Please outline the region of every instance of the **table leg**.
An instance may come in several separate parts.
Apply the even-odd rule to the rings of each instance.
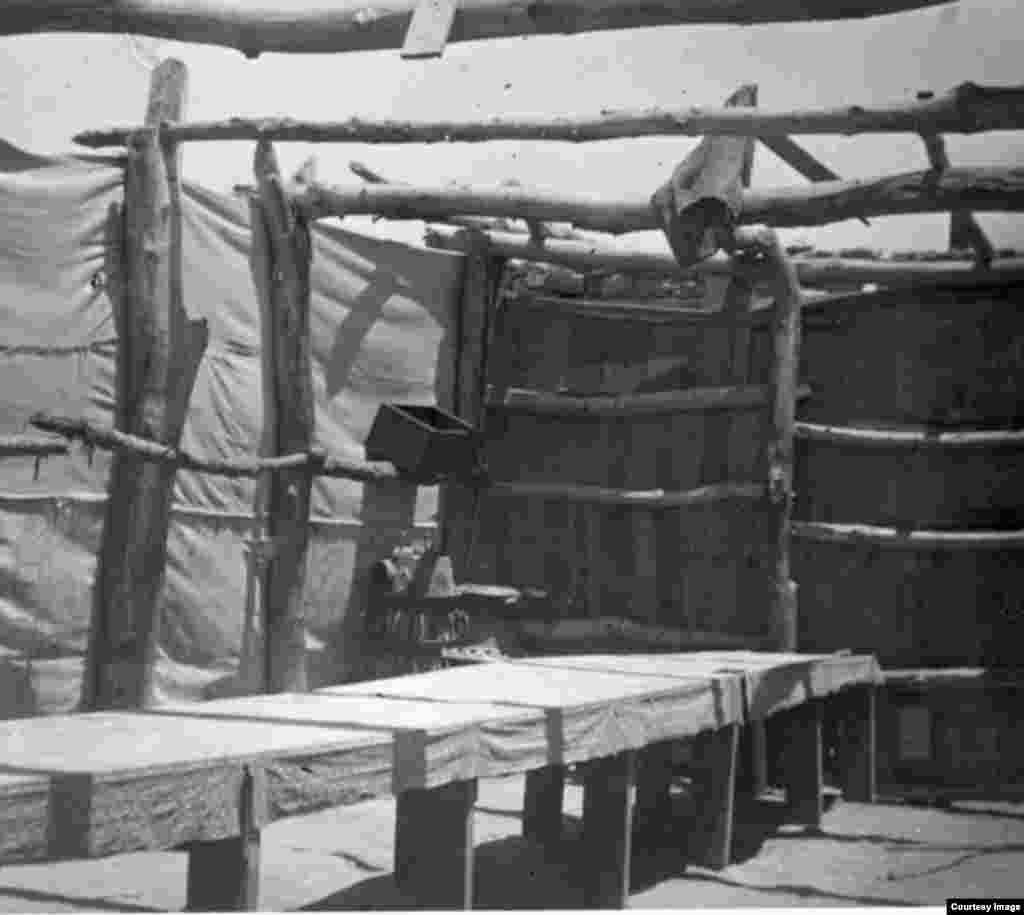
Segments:
[[[587,767],[584,780],[583,828],[585,888],[585,905],[589,908],[625,908],[628,903],[632,846],[632,820],[636,781],[636,752],[627,751],[593,761]]]
[[[397,798],[395,846],[395,877],[400,887],[412,893],[422,905],[449,908],[471,909],[473,897],[473,810],[477,797],[477,780],[453,782],[433,789],[412,789],[400,793]]]
[[[735,807],[735,793],[740,731],[740,724],[733,724],[697,736],[694,755],[698,778],[697,811],[691,835],[690,859],[703,866],[717,870],[728,866],[732,859],[732,842]]]
[[[551,765],[527,773],[525,783],[523,826],[523,837],[543,844],[555,842],[561,839],[565,780],[566,771],[563,765]]]
[[[877,688],[873,685],[852,687],[838,696],[842,703],[845,737],[841,751],[841,761],[843,776],[843,792],[846,800],[865,803],[875,803],[877,793],[876,738],[876,706]]]
[[[667,829],[672,825],[671,810],[671,785],[673,773],[673,759],[674,741],[666,741],[646,746],[640,750],[637,761],[637,793],[634,818],[636,824],[635,837],[643,847],[656,847],[662,844]]]
[[[823,815],[824,787],[822,740],[823,707],[821,699],[812,699],[785,713],[787,720],[783,778],[791,822],[820,829]]]
[[[243,774],[240,787],[239,812],[239,835],[218,840],[195,841],[187,844],[188,857],[186,911],[255,911],[258,907],[261,828],[266,818],[266,791],[263,771],[246,768]]]

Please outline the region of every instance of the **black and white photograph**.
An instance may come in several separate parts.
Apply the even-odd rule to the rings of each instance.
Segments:
[[[0,0],[0,914],[645,909],[677,912],[908,908],[948,915],[1024,915],[1024,8],[1014,0]]]

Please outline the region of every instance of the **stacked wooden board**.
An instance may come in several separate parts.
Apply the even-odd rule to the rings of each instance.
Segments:
[[[472,811],[479,777],[527,772],[527,832],[540,823],[560,822],[565,765],[584,764],[584,839],[595,862],[586,895],[591,905],[622,905],[628,896],[631,818],[638,781],[637,757],[682,739],[706,739],[718,771],[717,836],[727,844],[717,861],[726,863],[738,731],[741,726],[784,709],[820,708],[821,699],[842,689],[873,687],[880,675],[872,657],[775,655],[730,652],[662,655],[598,655],[497,662],[337,687],[309,694],[253,696],[137,712],[97,713],[5,722],[0,729],[0,862],[108,855],[136,850],[187,846],[190,851],[189,908],[244,909],[257,905],[259,829],[275,819],[388,793],[397,795],[396,878],[439,902],[459,906],[472,904]],[[817,777],[802,764],[792,784],[804,801],[820,793],[820,713],[814,713],[811,727],[798,723],[807,758],[817,758]]]

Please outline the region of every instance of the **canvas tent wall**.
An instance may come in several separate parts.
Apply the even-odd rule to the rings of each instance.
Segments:
[[[0,435],[24,432],[30,415],[41,410],[111,424],[114,401],[114,331],[109,302],[108,210],[122,195],[122,170],[117,159],[41,159],[5,144],[0,145],[0,316],[5,337],[0,352]],[[314,230],[312,332],[318,444],[333,455],[358,460],[378,402],[386,400],[445,404],[451,393],[451,333],[461,285],[462,259],[455,255],[419,250],[321,225]],[[99,452],[44,461],[36,477],[32,459],[11,459],[0,464],[0,663],[4,688],[0,716],[70,710],[77,702],[90,613],[91,583],[100,536],[110,455]],[[161,600],[158,681],[163,697],[197,698],[228,687],[235,673],[242,639],[246,586],[245,538],[252,532],[255,483],[180,471],[176,477],[166,583]],[[183,206],[185,299],[190,314],[209,320],[210,340],[193,393],[182,445],[198,457],[231,459],[259,454],[262,422],[259,310],[250,272],[247,204],[186,184]],[[432,528],[437,510],[436,490],[369,486],[321,477],[314,483],[308,607],[312,677],[339,679],[358,662],[347,634],[359,609],[355,571],[388,550],[412,527]]]

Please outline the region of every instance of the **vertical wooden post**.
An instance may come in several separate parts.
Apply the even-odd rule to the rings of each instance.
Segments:
[[[877,687],[873,685],[851,687],[837,697],[845,714],[843,719],[846,731],[841,761],[843,773],[843,792],[846,800],[864,803],[874,803],[877,795],[877,776],[876,715]]]
[[[473,810],[477,797],[478,782],[474,779],[454,782],[432,789],[412,789],[399,793],[396,800],[395,877],[400,887],[414,895],[419,906],[464,909],[472,909],[474,863]]]
[[[790,822],[820,828],[824,810],[823,803],[824,784],[822,738],[823,699],[812,699],[783,713],[787,718],[783,779],[785,785]]]
[[[126,165],[120,259],[113,303],[118,333],[116,424],[120,430],[173,447],[178,447],[192,390],[207,340],[206,323],[188,320],[183,301],[181,214],[178,152],[174,143],[162,142],[159,124],[182,117],[188,75],[182,62],[170,58],[153,71],[145,127],[131,137]],[[83,680],[82,707],[86,710],[142,707],[151,700],[154,652],[158,634],[158,605],[165,574],[166,550],[175,467],[119,452],[113,456],[101,547],[95,577],[90,637]]]
[[[269,141],[258,142],[253,165],[260,194],[259,208],[260,222],[253,222],[253,253],[257,287],[265,297],[264,312],[270,334],[264,334],[264,371],[269,376],[272,399],[268,412],[273,420],[272,452],[278,454],[310,452],[314,435],[314,402],[310,346],[310,278],[312,245],[308,226],[287,201],[275,154]],[[274,546],[262,586],[266,611],[267,687],[269,692],[307,691],[306,631],[303,601],[306,577],[312,474],[308,468],[276,472],[272,477],[268,499],[268,534]]]
[[[783,651],[797,651],[798,627],[796,585],[790,578],[790,524],[793,490],[794,430],[799,366],[801,295],[798,277],[775,233],[771,231],[768,255],[775,269],[775,307],[773,311],[773,329],[774,351],[773,387],[774,391],[768,459],[769,488],[777,519],[775,553],[771,595],[775,635],[779,649]]]
[[[625,908],[628,904],[632,847],[632,824],[636,778],[636,752],[626,751],[616,755],[595,760],[588,764],[584,778],[583,827],[584,858],[582,864],[585,882],[585,905],[589,908]]]
[[[542,844],[557,842],[561,837],[564,799],[565,775],[565,767],[561,765],[550,765],[527,773],[525,780],[523,824],[523,837]]]
[[[731,863],[736,781],[740,728],[740,724],[731,724],[714,731],[697,735],[694,757],[701,769],[699,807],[692,835],[697,845],[691,849],[691,858],[702,866],[712,869],[723,869]]]
[[[468,230],[462,291],[457,322],[457,352],[453,402],[456,414],[475,427],[478,446],[483,444],[484,403],[489,342],[496,317],[495,308],[505,261],[491,253],[488,239],[481,231]],[[451,482],[441,488],[441,551],[452,558],[457,581],[466,579],[472,572],[467,566],[473,525],[479,522],[474,516],[477,500],[483,496],[470,487]]]
[[[239,836],[220,840],[192,842],[188,846],[188,859],[186,911],[195,912],[234,911],[255,911],[258,907],[261,828],[265,819],[266,798],[265,777],[262,771],[247,768],[242,779],[239,803]]]

